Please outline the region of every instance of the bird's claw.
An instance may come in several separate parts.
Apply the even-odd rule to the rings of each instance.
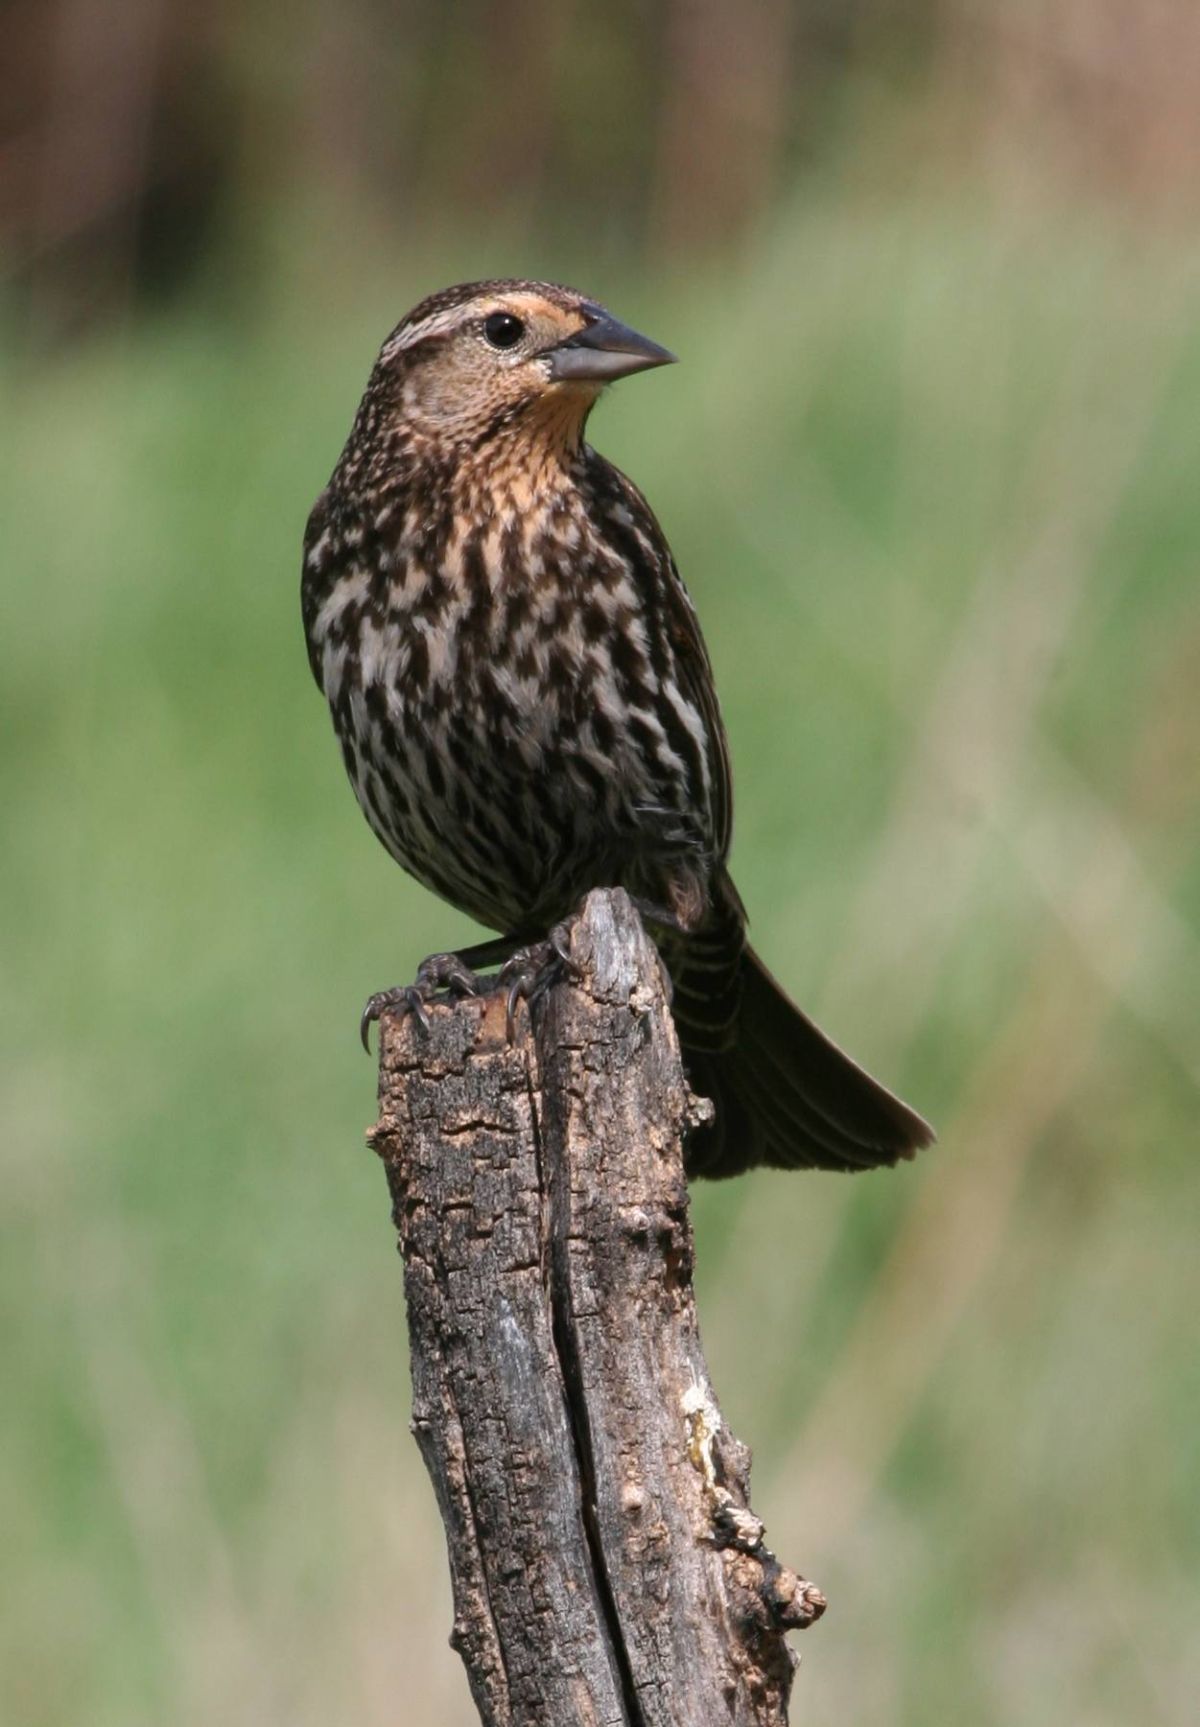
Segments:
[[[675,934],[686,935],[693,933],[693,927],[688,923],[672,908],[642,897],[631,895],[632,902],[644,924]]]
[[[396,986],[373,993],[364,1005],[360,1020],[360,1037],[365,1051],[370,1054],[370,1028],[372,1024],[378,1022],[385,1012],[401,1008],[414,1014],[424,1030],[428,1030],[429,1018],[422,993],[415,985],[407,986]]]
[[[565,978],[576,979],[581,974],[570,952],[570,924],[563,922],[552,927],[545,940],[518,948],[501,967],[498,975],[501,985],[507,985],[506,1006],[506,1030],[509,1043],[514,1042],[516,1014],[520,1001],[536,1002],[555,984]]]
[[[371,1025],[377,1022],[386,1011],[399,1010],[413,1014],[426,1034],[430,1027],[428,1005],[438,991],[445,990],[456,996],[473,996],[479,994],[479,984],[475,975],[455,953],[430,955],[419,965],[415,981],[409,985],[396,986],[373,993],[364,1006],[360,1021],[360,1036],[365,1050],[370,1053],[369,1033]]]

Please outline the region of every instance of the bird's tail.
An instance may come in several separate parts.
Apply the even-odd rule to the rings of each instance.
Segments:
[[[731,949],[732,928],[726,930],[722,968],[720,930],[690,940],[675,972],[675,1018],[692,1088],[716,1104],[716,1120],[695,1133],[686,1148],[689,1176],[730,1177],[756,1165],[857,1171],[908,1159],[936,1137],[926,1121],[864,1071],[793,1004],[737,930],[737,949]]]

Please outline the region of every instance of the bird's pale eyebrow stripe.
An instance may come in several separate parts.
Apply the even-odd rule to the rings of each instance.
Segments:
[[[474,303],[468,306],[459,306],[433,313],[415,325],[401,329],[385,346],[382,357],[386,358],[412,347],[425,340],[447,334],[467,323],[476,315],[476,307]]]

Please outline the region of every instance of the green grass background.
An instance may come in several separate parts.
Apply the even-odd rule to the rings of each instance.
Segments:
[[[455,1655],[440,1528],[411,1439],[400,1282],[381,1171],[363,1145],[375,1080],[354,1032],[362,997],[472,931],[395,870],[358,815],[304,657],[297,608],[300,537],[384,332],[421,292],[483,266],[574,276],[687,362],[610,392],[591,434],[652,498],[697,601],[716,665],[738,777],[736,872],[769,963],[838,1036],[936,1120],[942,1143],[910,1169],[859,1179],[761,1176],[696,1193],[702,1325],[726,1415],[756,1451],[755,1498],[779,1554],[823,1584],[832,1609],[805,1641],[794,1713],[809,1725],[1191,1723],[1200,1686],[1200,1350],[1200,1036],[1200,251],[1109,215],[1037,207],[996,217],[965,194],[870,210],[803,197],[739,265],[677,275],[588,270],[578,257],[389,253],[321,260],[318,215],[279,237],[274,292],[234,314],[212,283],[189,306],[38,366],[6,365],[2,446],[2,1047],[4,1394],[0,1402],[0,1720],[26,1727],[473,1720]]]

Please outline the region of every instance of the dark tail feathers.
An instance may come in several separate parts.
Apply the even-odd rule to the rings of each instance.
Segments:
[[[853,1171],[894,1164],[930,1144],[935,1136],[929,1124],[859,1067],[792,1003],[751,949],[742,950],[737,979],[736,1033],[732,1049],[716,1052],[699,1026],[690,1041],[686,1012],[677,1014],[683,1053],[694,1091],[716,1103],[716,1122],[694,1133],[686,1151],[690,1176],[726,1177],[757,1165]]]

